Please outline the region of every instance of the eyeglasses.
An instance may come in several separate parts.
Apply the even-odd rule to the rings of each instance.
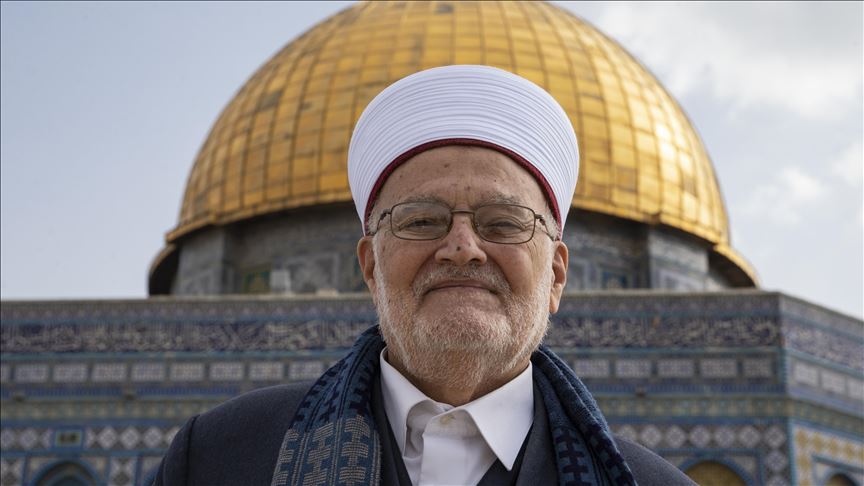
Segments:
[[[434,202],[403,202],[395,205],[391,208],[382,212],[379,218],[376,233],[380,228],[380,224],[385,216],[390,215],[390,227],[392,234],[398,238],[408,240],[435,240],[443,237],[451,231],[454,214],[471,214],[472,226],[480,238],[489,242],[505,244],[520,244],[532,240],[538,219],[546,227],[543,216],[536,214],[531,208],[510,204],[489,204],[480,206],[472,210],[455,210],[443,204]],[[546,233],[550,238],[555,239]]]

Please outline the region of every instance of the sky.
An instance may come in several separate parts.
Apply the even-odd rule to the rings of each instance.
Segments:
[[[148,266],[164,244],[164,234],[176,225],[185,182],[197,152],[219,113],[249,76],[276,51],[314,25],[352,2],[80,2],[1,2],[0,9],[0,278],[1,299],[146,298]],[[677,99],[699,132],[714,163],[729,214],[732,244],[756,269],[763,289],[780,291],[859,318],[864,314],[864,197],[862,191],[864,100],[861,2],[663,2],[555,2],[598,27],[635,55]]]

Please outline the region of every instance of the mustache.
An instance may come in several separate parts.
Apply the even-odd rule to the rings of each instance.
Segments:
[[[482,266],[464,266],[438,265],[434,266],[426,273],[414,281],[412,288],[414,295],[419,298],[436,285],[451,280],[472,280],[482,283],[499,294],[506,297],[512,294],[510,286],[503,273],[497,266],[487,264]]]

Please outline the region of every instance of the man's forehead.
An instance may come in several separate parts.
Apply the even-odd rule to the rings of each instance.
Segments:
[[[508,204],[525,205],[529,203],[524,197],[492,192],[478,192],[473,194],[470,202],[472,206],[477,206],[489,204]],[[408,195],[398,202],[427,202],[448,205],[452,204],[453,202],[439,194],[431,193],[416,193]]]
[[[493,203],[506,203],[533,206],[544,201],[543,189],[533,176],[523,167],[504,154],[487,148],[464,146],[442,146],[420,153],[400,166],[383,182],[378,199],[388,205],[409,201],[415,202],[419,201],[440,202],[448,205],[465,204],[472,206]]]

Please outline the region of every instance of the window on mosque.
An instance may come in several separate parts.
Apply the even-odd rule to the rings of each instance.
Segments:
[[[826,481],[825,486],[856,486],[854,482],[845,475],[840,473],[838,473],[833,475]]]
[[[712,461],[705,461],[697,464],[687,469],[684,473],[688,476],[695,482],[701,486],[746,486],[745,481],[733,470],[727,466],[718,462]]]
[[[33,483],[38,486],[90,486],[98,483],[95,479],[82,465],[72,462],[62,462],[50,468]]]
[[[270,292],[270,267],[268,266],[259,267],[248,269],[242,273],[241,289],[241,293],[248,294],[262,294]]]

